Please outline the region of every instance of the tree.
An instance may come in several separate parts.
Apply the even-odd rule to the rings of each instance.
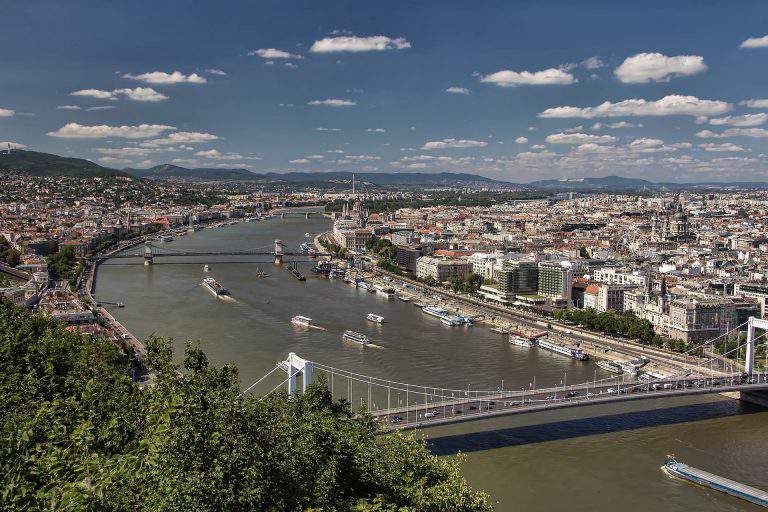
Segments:
[[[154,384],[141,390],[129,377],[129,360],[110,341],[69,333],[58,323],[0,300],[0,478],[0,510],[186,511],[253,510],[297,511],[324,510],[460,512],[491,510],[487,496],[470,489],[460,475],[461,458],[437,458],[428,452],[424,443],[412,435],[379,436],[378,424],[364,411],[356,415],[347,401],[334,401],[322,378],[311,385],[305,394],[290,399],[284,391],[261,397],[242,395],[236,366],[214,367],[197,344],[187,343],[182,364],[174,363],[170,340],[155,338],[148,340],[146,363],[152,373]]]

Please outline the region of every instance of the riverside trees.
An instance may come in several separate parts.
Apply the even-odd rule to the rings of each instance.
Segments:
[[[62,325],[0,301],[0,462],[0,510],[168,511],[251,510],[279,511],[332,510],[383,511],[483,511],[491,509],[487,497],[470,489],[459,473],[460,459],[434,458],[417,438],[398,434],[378,437],[376,423],[366,414],[355,416],[348,403],[334,400],[322,380],[313,384],[305,394],[290,400],[283,391],[263,397],[241,396],[238,372],[234,364],[215,368],[197,346],[187,343],[183,364],[174,364],[169,340],[149,339],[147,363],[154,375],[154,385],[141,389],[128,377],[128,363],[114,344],[99,338],[87,338],[65,331]]]

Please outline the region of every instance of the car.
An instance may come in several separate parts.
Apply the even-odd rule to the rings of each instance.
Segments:
[[[672,383],[666,383],[663,385],[663,389],[667,390],[672,389],[674,389],[675,385]]]
[[[575,391],[570,391],[565,394],[565,398],[571,398],[579,396],[579,393]]]
[[[456,415],[464,413],[462,409],[455,409],[451,411],[453,412],[452,413]]]
[[[399,423],[403,421],[403,417],[399,416],[396,415],[391,418],[391,422],[394,423]]]
[[[612,394],[617,392],[618,391],[614,388],[608,388],[607,391],[607,393]]]
[[[651,385],[651,389],[653,390],[657,390],[662,389],[662,385],[659,383],[655,383]]]
[[[433,418],[437,416],[439,412],[435,411],[424,412],[424,418]]]

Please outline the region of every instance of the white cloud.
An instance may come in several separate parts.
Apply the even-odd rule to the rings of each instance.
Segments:
[[[768,99],[751,99],[745,100],[740,102],[739,104],[751,108],[768,108]]]
[[[241,155],[236,153],[222,153],[215,149],[204,151],[199,151],[193,154],[195,156],[209,159],[222,160],[241,160],[246,158]]]
[[[287,62],[283,65],[286,67],[291,68],[289,69],[294,69],[298,68],[298,65],[292,62]]]
[[[121,148],[94,148],[94,152],[105,155],[124,158],[129,158],[144,157],[154,151],[152,149],[137,147],[125,147]]]
[[[386,129],[382,128],[370,128],[366,129],[366,132],[375,133],[385,133],[386,131]]]
[[[325,151],[328,153],[339,154],[344,154],[345,152],[345,151],[338,149],[334,149],[336,150],[329,150]]]
[[[348,160],[355,161],[370,161],[379,160],[382,158],[378,156],[364,155],[346,155],[344,158]]]
[[[523,71],[519,72],[510,70],[502,70],[482,77],[480,81],[484,83],[492,83],[502,87],[513,87],[521,85],[565,85],[575,83],[576,81],[572,74],[560,69],[552,68],[535,72]]]
[[[716,143],[706,143],[704,144],[699,144],[699,147],[708,152],[742,152],[747,150],[740,146],[730,143],[714,144]]]
[[[203,84],[207,82],[207,79],[195,73],[188,75],[184,75],[182,72],[176,71],[169,73],[158,71],[148,72],[139,75],[125,74],[122,76],[132,80],[141,81],[145,83],[164,85],[184,83]]]
[[[110,105],[107,105],[103,106],[98,106],[90,107],[86,109],[86,112],[93,111],[98,111],[115,109],[117,107]]]
[[[601,154],[606,154],[613,153],[617,149],[612,146],[608,146],[595,143],[586,143],[578,146],[576,149],[577,152],[582,154],[586,153]]]
[[[765,124],[768,120],[768,114],[764,113],[759,113],[755,114],[748,114],[737,116],[728,116],[721,118],[714,118],[709,120],[709,124],[719,126],[751,127]]]
[[[601,68],[606,66],[605,62],[598,56],[593,56],[588,58],[581,62],[584,67],[591,70]]]
[[[471,148],[484,147],[488,145],[488,143],[483,141],[465,140],[459,140],[451,138],[449,139],[444,139],[441,141],[429,141],[424,144],[421,149],[424,150],[442,149],[453,148]]]
[[[452,87],[448,87],[445,91],[446,92],[454,94],[459,94],[466,95],[470,94],[470,93],[469,89],[462,87],[450,86]]]
[[[627,58],[614,72],[614,73],[622,83],[640,83],[668,81],[674,76],[689,76],[706,71],[707,67],[703,61],[703,57],[690,55],[669,57],[659,53],[641,53]]]
[[[411,44],[404,38],[390,38],[386,36],[381,35],[377,36],[364,37],[352,36],[328,37],[314,42],[309,52],[318,53],[357,52],[379,51],[394,50],[400,50],[410,48]]]
[[[226,72],[222,70],[213,68],[210,68],[205,70],[208,74],[220,76],[227,76]]]
[[[598,122],[593,124],[591,128],[594,131],[600,130],[605,128],[606,129],[617,129],[632,128],[638,126],[643,126],[641,125],[637,125],[633,123],[622,121],[618,122],[610,123],[602,123]]]
[[[47,135],[58,138],[77,139],[94,139],[112,137],[116,137],[132,139],[143,139],[157,136],[166,131],[176,129],[172,126],[165,125],[143,124],[136,126],[114,126],[102,125],[88,126],[75,123],[69,123],[53,132],[48,132]]]
[[[310,105],[322,105],[334,107],[338,107],[353,106],[357,105],[356,101],[344,99],[325,99],[323,100],[313,100],[307,103]]]
[[[105,157],[98,158],[99,162],[105,165],[118,166],[125,166],[130,164],[132,161],[125,159],[107,156]]]
[[[267,48],[263,49],[253,50],[247,53],[250,56],[258,56],[264,59],[303,59],[302,55],[295,54],[285,51],[273,48]]]
[[[338,132],[341,130],[338,128],[321,127],[317,127],[313,129],[316,131],[325,132]]]
[[[212,134],[199,132],[176,132],[168,135],[162,139],[155,139],[147,142],[148,144],[161,145],[186,144],[209,142],[219,140],[218,136]]]
[[[616,137],[608,135],[601,135],[603,136],[581,133],[560,133],[548,135],[545,139],[547,143],[554,144],[573,144],[596,143],[605,143],[617,141]]]
[[[640,138],[632,141],[628,146],[632,149],[645,149],[659,147],[663,145],[664,141],[660,139],[648,138]]]
[[[515,138],[515,143],[522,144],[524,144],[528,142],[528,138],[523,136],[522,136]]]
[[[15,142],[7,141],[3,141],[1,142],[0,143],[0,149],[7,149],[10,145],[11,149],[23,149],[27,148],[27,146],[23,144]]]
[[[730,128],[720,133],[713,132],[709,130],[703,130],[696,133],[696,136],[702,138],[726,138],[739,137],[762,138],[768,138],[768,130],[761,128]]]
[[[540,144],[536,144],[531,146],[531,149],[545,149],[546,147],[546,145]]]
[[[138,87],[133,89],[128,88],[120,89],[113,91],[116,94],[125,95],[129,100],[144,102],[157,102],[166,100],[169,98],[151,88],[146,88]]]
[[[302,158],[298,159],[290,160],[289,163],[298,164],[305,164],[310,163],[310,160],[309,160],[305,158]]]
[[[740,48],[759,48],[768,47],[768,35],[765,36],[749,38],[744,41],[740,44]]]
[[[55,107],[59,110],[80,110],[81,108],[80,106],[74,105],[62,105]]]
[[[10,117],[14,116],[15,112],[15,111],[10,109],[0,108],[0,117]]]
[[[698,116],[705,115],[709,116],[722,114],[729,111],[732,107],[729,103],[715,100],[703,100],[693,96],[669,95],[657,101],[650,101],[643,99],[629,99],[615,103],[607,101],[597,106],[583,108],[568,106],[549,108],[538,115],[543,118],[581,118],[588,119],[604,117],[653,116],[664,116],[679,115]]]
[[[151,102],[155,102],[167,100],[168,96],[162,94],[151,88],[145,87],[138,87],[133,89],[127,88],[116,89],[112,91],[93,89],[86,89],[73,92],[69,95],[89,97],[96,99],[104,99],[113,101],[117,100],[120,95],[134,101]]]

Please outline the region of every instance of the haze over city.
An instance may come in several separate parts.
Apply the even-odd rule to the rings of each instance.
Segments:
[[[0,42],[5,49],[0,87],[0,140],[31,149],[90,159],[110,168],[145,167],[165,163],[188,167],[238,167],[258,172],[277,171],[466,172],[521,183],[546,178],[620,175],[667,181],[725,181],[760,180],[766,177],[768,42],[764,4],[758,1],[731,3],[695,2],[497,2],[482,7],[461,2],[398,2],[380,5],[345,2],[219,2],[215,3],[135,2],[106,6],[83,2],[46,1],[18,4],[4,10]]]

